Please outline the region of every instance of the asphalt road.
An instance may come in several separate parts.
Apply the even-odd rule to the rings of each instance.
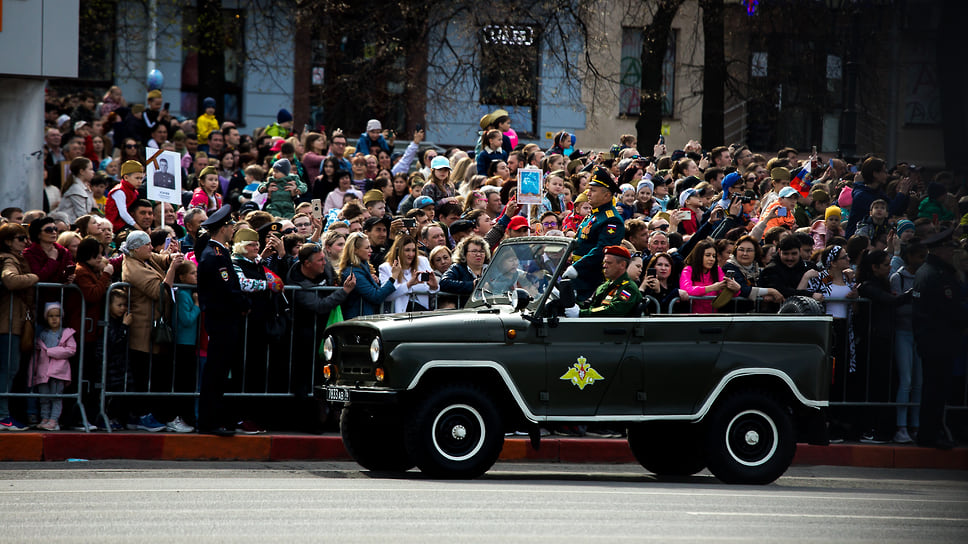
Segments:
[[[784,542],[968,542],[968,472],[796,466],[774,484],[761,487],[723,485],[707,474],[679,480],[658,480],[632,465],[570,465],[498,463],[484,478],[473,481],[430,481],[413,472],[394,478],[362,472],[353,463],[198,463],[102,461],[65,463],[0,463],[0,542],[422,542],[641,542],[645,541]]]

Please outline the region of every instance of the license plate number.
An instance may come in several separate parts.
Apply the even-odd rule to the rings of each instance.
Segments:
[[[326,395],[327,401],[336,402],[342,402],[344,403],[349,402],[349,390],[345,388],[333,387],[326,387],[327,397]]]

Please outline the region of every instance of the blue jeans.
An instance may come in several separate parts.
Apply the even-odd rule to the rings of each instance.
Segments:
[[[914,407],[898,406],[896,422],[898,427],[919,427],[919,421],[922,379],[922,369],[921,360],[916,348],[912,331],[896,330],[895,335],[895,354],[898,376],[898,388],[895,402],[902,403],[916,403]]]
[[[10,416],[8,402],[8,397],[2,395],[10,392],[12,388],[14,377],[19,369],[20,355],[20,339],[19,335],[9,334],[0,334],[0,420]]]

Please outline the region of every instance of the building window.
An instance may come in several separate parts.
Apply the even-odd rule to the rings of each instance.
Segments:
[[[115,0],[82,0],[80,5],[79,22],[80,31],[79,35],[78,80],[91,83],[101,82],[103,86],[114,84],[114,45],[116,41],[115,23],[117,6]]]
[[[244,37],[245,19],[244,10],[222,9],[222,15],[224,46],[222,58],[224,70],[223,94],[221,101],[223,108],[223,117],[220,121],[231,121],[241,126],[243,108],[242,103],[244,84],[244,69],[245,47]],[[198,111],[200,103],[203,98],[198,96],[199,70],[198,11],[194,8],[188,8],[183,11],[181,95],[180,112],[189,116]]]
[[[620,115],[638,116],[640,112],[641,70],[641,57],[643,38],[643,30],[639,28],[623,28],[620,74],[621,72],[619,106]],[[672,117],[674,113],[675,81],[675,66],[677,35],[678,31],[672,28],[669,35],[669,40],[662,66],[662,92],[663,96],[662,105],[662,115],[666,117]]]

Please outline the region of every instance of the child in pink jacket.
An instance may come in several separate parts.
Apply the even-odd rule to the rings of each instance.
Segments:
[[[55,302],[45,305],[44,319],[46,326],[38,331],[35,338],[35,348],[30,362],[29,375],[29,385],[36,388],[36,392],[42,394],[62,394],[65,388],[71,381],[71,369],[69,360],[76,352],[76,343],[73,337],[75,331],[70,328],[61,328],[62,310],[60,304]],[[62,398],[41,397],[40,402],[41,422],[37,428],[50,431],[60,430],[58,421],[62,411]]]

